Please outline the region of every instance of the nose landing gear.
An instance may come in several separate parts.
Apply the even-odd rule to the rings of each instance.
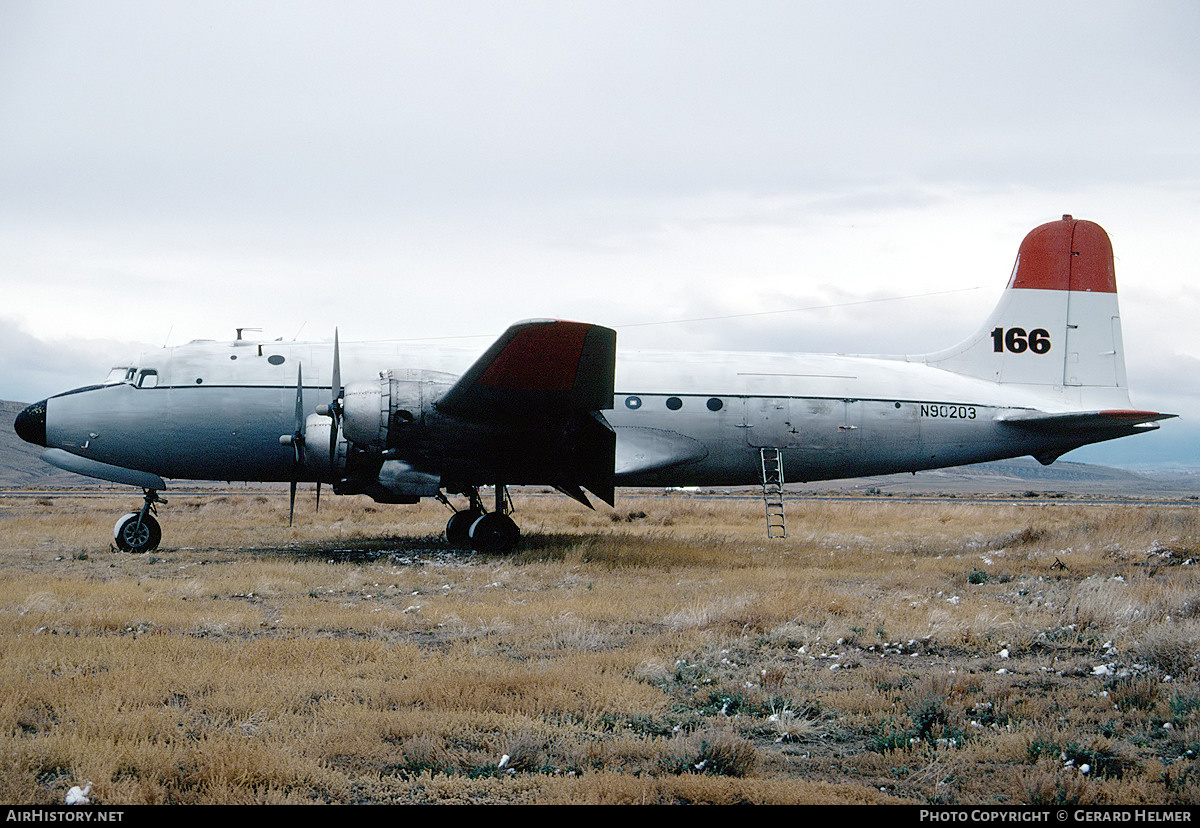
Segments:
[[[167,502],[159,497],[156,490],[148,489],[144,491],[144,503],[140,511],[127,514],[118,519],[114,527],[114,542],[121,551],[140,554],[155,551],[161,540],[161,528],[155,517],[157,504]]]

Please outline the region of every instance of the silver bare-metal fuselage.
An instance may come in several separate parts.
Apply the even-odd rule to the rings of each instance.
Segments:
[[[1026,455],[1055,456],[1091,441],[1082,436],[1031,433],[1007,427],[1002,417],[1024,410],[1053,410],[1054,400],[901,358],[749,353],[632,352],[618,358],[613,407],[603,414],[617,434],[616,483],[628,486],[744,485],[761,482],[761,447],[781,448],[788,481],[806,481],[920,470]],[[101,463],[178,479],[289,481],[297,475],[291,448],[280,444],[280,435],[293,431],[298,374],[303,387],[303,409],[308,412],[331,398],[332,344],[236,343],[199,342],[145,354],[121,381],[71,391],[46,400],[46,445]],[[477,354],[470,350],[383,343],[342,345],[342,382],[377,379],[381,370],[412,367],[458,376]],[[452,418],[431,417],[419,443],[409,447],[405,459],[445,478],[454,478],[496,436]],[[327,479],[320,471],[304,469],[300,479]]]

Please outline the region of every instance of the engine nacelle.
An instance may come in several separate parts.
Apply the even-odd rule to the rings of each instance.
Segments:
[[[336,440],[330,440],[334,420],[330,417],[313,413],[306,419],[303,457],[304,465],[320,479],[331,481],[337,494],[367,494],[379,503],[417,503],[420,498],[438,496],[441,482],[440,475],[422,471],[404,460],[384,459],[381,450],[353,445],[344,437],[344,431],[339,431]]]
[[[404,443],[405,436],[422,425],[436,400],[440,398],[456,379],[454,375],[434,371],[407,369],[396,369],[382,372],[377,382],[353,383],[346,386],[342,403],[342,429],[346,439],[359,446],[387,449],[399,447]]]
[[[308,415],[305,422],[303,460],[305,466],[319,476],[337,479],[345,475],[347,471],[350,449],[344,434],[339,433],[335,441],[331,441],[331,433],[333,426],[332,418],[315,413]]]

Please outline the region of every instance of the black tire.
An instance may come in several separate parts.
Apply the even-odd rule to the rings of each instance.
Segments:
[[[123,551],[137,554],[151,552],[157,549],[161,540],[161,529],[155,518],[150,515],[146,515],[139,520],[139,513],[132,513],[125,516],[118,521],[114,529],[114,539],[118,548]]]
[[[470,527],[470,540],[471,548],[481,553],[506,553],[515,549],[520,539],[520,530],[512,519],[506,515],[494,512],[481,515]]]
[[[456,512],[451,516],[446,526],[445,532],[448,543],[454,548],[465,549],[470,548],[470,527],[484,513],[471,509]]]

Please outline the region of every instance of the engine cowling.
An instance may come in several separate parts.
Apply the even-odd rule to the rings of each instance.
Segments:
[[[342,430],[345,438],[356,445],[384,450],[397,448],[403,445],[407,437],[423,426],[436,400],[440,398],[456,379],[454,375],[434,371],[407,369],[394,369],[382,372],[378,381],[353,383],[346,386],[342,403]]]
[[[305,442],[303,456],[304,465],[320,477],[332,477],[336,479],[343,477],[347,474],[350,450],[348,443],[343,433],[338,434],[336,441],[331,441],[331,432],[334,422],[332,418],[313,413],[306,418],[304,430]],[[331,459],[331,448],[333,455]]]

